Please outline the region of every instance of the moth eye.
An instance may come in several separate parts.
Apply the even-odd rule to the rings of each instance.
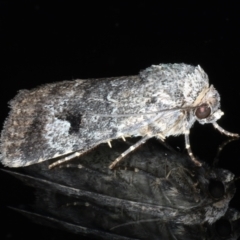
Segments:
[[[212,197],[217,199],[223,197],[225,193],[225,189],[223,183],[221,181],[211,180],[210,181],[208,188],[209,192]]]
[[[196,108],[195,113],[196,117],[199,119],[203,119],[208,117],[211,113],[211,109],[208,104],[202,104],[202,105]]]
[[[218,236],[223,237],[227,237],[231,235],[232,231],[232,227],[231,223],[227,220],[225,219],[221,219],[217,221],[215,225],[215,230],[218,235]]]

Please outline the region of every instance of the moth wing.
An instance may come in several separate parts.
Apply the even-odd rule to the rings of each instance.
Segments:
[[[10,103],[11,109],[9,116],[5,122],[1,137],[1,150],[3,158],[2,163],[8,166],[15,167],[24,166],[43,161],[77,151],[85,151],[103,142],[123,136],[143,136],[147,133],[149,125],[158,120],[158,131],[164,131],[170,135],[169,128],[174,127],[181,117],[180,111],[176,110],[171,113],[167,113],[168,109],[180,108],[187,102],[191,103],[192,98],[186,99],[183,94],[181,80],[186,73],[195,71],[193,67],[185,67],[188,65],[179,65],[176,69],[170,65],[162,65],[161,69],[147,71],[145,75],[103,79],[98,79],[67,81],[44,85],[29,91],[25,90],[20,92]],[[196,92],[203,85],[199,84],[194,89]],[[186,84],[193,81],[187,78]],[[178,75],[180,69],[183,73]],[[154,115],[148,113],[159,113]]]

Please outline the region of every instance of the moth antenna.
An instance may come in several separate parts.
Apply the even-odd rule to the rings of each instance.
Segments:
[[[145,143],[145,141],[152,137],[151,135],[147,135],[141,139],[125,151],[117,158],[110,164],[109,169],[113,169],[115,165],[119,162],[128,154],[144,143]]]
[[[180,107],[168,109],[162,109],[157,111],[141,113],[136,113],[120,114],[104,114],[98,113],[100,114],[96,113],[85,113],[87,114],[96,116],[105,117],[113,117],[118,118],[122,117],[137,116],[152,115],[157,114],[161,112],[165,112],[181,110],[188,110],[196,108],[196,106],[192,106],[188,107]]]
[[[71,154],[63,158],[59,159],[59,160],[54,162],[47,167],[50,169],[51,169],[59,165],[61,165],[61,164],[71,160],[75,158],[83,155],[84,154],[85,154],[91,150],[97,147],[101,142],[97,144],[89,149],[88,149],[85,151],[80,151],[82,150],[72,153],[74,154]],[[80,164],[79,165],[78,169],[79,168],[83,168],[84,166]]]
[[[185,145],[189,155],[191,159],[197,166],[201,167],[202,165],[202,163],[201,163],[195,158],[193,154],[190,146],[189,133],[190,133],[188,129],[186,132],[185,130]]]
[[[239,138],[239,134],[229,132],[225,130],[221,127],[215,122],[213,123],[212,123],[214,127],[215,128],[221,133],[227,136],[238,138]]]

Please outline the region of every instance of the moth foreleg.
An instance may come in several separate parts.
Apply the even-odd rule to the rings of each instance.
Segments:
[[[185,145],[189,155],[192,161],[198,166],[202,166],[202,165],[194,156],[191,149],[190,145],[189,134],[189,130],[188,130],[186,131],[185,132]]]
[[[110,164],[109,168],[112,169],[114,168],[116,164],[122,160],[125,156],[131,152],[144,143],[145,143],[145,141],[152,137],[151,135],[147,135],[141,139],[125,151],[117,158]]]
[[[221,127],[215,122],[213,123],[212,123],[214,127],[215,128],[221,133],[231,137],[239,137],[239,134],[229,132],[225,130]]]

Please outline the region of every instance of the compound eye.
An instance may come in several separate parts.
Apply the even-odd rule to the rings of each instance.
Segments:
[[[202,104],[202,105],[196,108],[195,113],[196,117],[199,119],[204,119],[208,117],[211,113],[211,109],[208,104]]]
[[[232,226],[230,222],[228,220],[224,219],[222,219],[218,220],[215,224],[215,228],[216,232],[219,237],[224,237],[224,240],[226,237],[230,237],[230,234],[231,236],[233,229],[232,231]]]
[[[210,180],[208,188],[210,194],[213,198],[218,199],[223,197],[225,193],[225,189],[223,183],[220,181],[214,180]]]

